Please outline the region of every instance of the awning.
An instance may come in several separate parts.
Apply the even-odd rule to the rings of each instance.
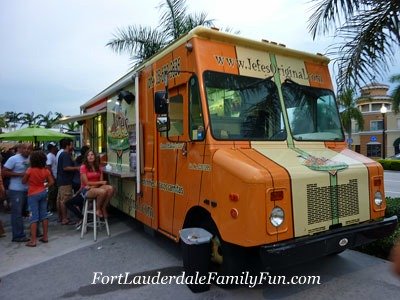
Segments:
[[[84,120],[91,119],[101,114],[106,112],[106,110],[104,109],[96,112],[85,113],[77,115],[64,117],[60,118],[57,122],[59,124],[64,124],[82,121]]]

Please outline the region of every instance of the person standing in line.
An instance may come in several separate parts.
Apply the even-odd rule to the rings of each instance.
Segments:
[[[5,188],[3,184],[2,176],[1,171],[1,164],[2,158],[1,156],[0,163],[0,202],[5,196]],[[2,220],[0,220],[0,237],[4,237],[5,235],[5,231],[4,229]]]
[[[58,160],[57,167],[57,181],[58,191],[57,200],[57,204],[60,209],[61,224],[66,225],[72,225],[75,223],[68,219],[67,209],[65,204],[68,200],[72,198],[73,194],[72,185],[74,172],[80,169],[77,165],[76,167],[72,158],[72,153],[74,149],[73,144],[73,140],[69,138],[64,140],[65,145],[60,145],[65,147],[64,151],[60,153]]]
[[[56,171],[55,174],[55,184],[57,187],[57,188],[56,209],[58,214],[58,222],[62,223],[62,217],[61,208],[60,204],[58,200],[58,188],[57,181],[58,165],[58,161],[59,157],[64,151],[66,147],[66,139],[64,138],[59,141],[60,148],[57,152],[55,162],[55,166],[54,166]]]
[[[32,150],[32,144],[22,143],[17,146],[17,154],[16,154],[8,159],[4,166],[4,176],[10,177],[9,192],[9,197],[11,204],[11,214],[12,236],[12,242],[25,242],[29,241],[24,232],[23,215],[23,211],[25,207],[27,198],[27,192],[28,188],[27,185],[22,183],[22,177],[24,176],[29,164],[29,156]]]
[[[48,169],[50,170],[52,175],[54,179],[55,180],[57,176],[57,164],[56,155],[58,151],[58,149],[55,143],[52,142],[48,144],[47,149],[48,151],[46,164]],[[48,188],[48,208],[49,212],[53,212],[57,211],[57,188],[56,184],[55,184]]]
[[[30,156],[30,166],[22,179],[22,184],[28,184],[28,202],[30,213],[30,222],[31,240],[25,245],[29,247],[36,247],[36,237],[39,222],[42,222],[43,230],[43,237],[39,240],[44,243],[48,243],[48,230],[47,197],[47,187],[51,187],[54,183],[54,179],[50,172],[46,167],[46,162],[47,158],[45,153],[41,150],[37,150],[32,152]]]
[[[72,198],[68,200],[65,204],[68,209],[78,218],[76,225],[77,230],[79,230],[83,221],[83,217],[82,213],[83,209],[84,199],[81,194],[81,187],[80,172],[75,170],[73,178],[73,190],[74,194]],[[89,150],[89,146],[83,145],[80,151],[81,154],[75,159],[75,166],[81,167],[84,157],[85,153]]]

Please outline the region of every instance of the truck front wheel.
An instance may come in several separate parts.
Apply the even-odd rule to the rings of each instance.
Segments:
[[[218,276],[226,276],[239,275],[246,270],[246,252],[244,248],[224,242],[221,237],[215,224],[211,221],[206,221],[201,224],[200,227],[210,232],[213,236],[211,240],[211,245],[210,249],[211,253],[210,258],[210,271],[218,273]],[[236,284],[221,284],[217,283],[225,281],[221,277],[221,280],[216,280],[216,284],[223,287],[227,288],[234,287]]]

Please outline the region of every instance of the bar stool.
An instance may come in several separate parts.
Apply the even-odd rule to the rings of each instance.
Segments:
[[[109,226],[108,223],[108,219],[104,217],[104,221],[102,221],[97,217],[96,212],[96,198],[91,198],[85,197],[84,204],[83,215],[83,219],[81,231],[81,239],[83,239],[84,232],[85,233],[87,233],[87,227],[93,227],[94,241],[98,240],[97,239],[97,228],[98,226],[100,230],[103,225],[105,225],[107,233],[107,236],[110,236]],[[88,214],[92,214],[93,216],[93,222],[88,222]],[[89,202],[93,203],[92,209],[89,209]]]

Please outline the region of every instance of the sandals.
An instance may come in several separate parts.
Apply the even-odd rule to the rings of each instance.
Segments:
[[[42,238],[38,240],[43,243],[48,243],[48,240],[46,240]]]
[[[30,247],[36,247],[36,244],[34,244],[30,242],[29,242],[25,244],[25,246]]]

